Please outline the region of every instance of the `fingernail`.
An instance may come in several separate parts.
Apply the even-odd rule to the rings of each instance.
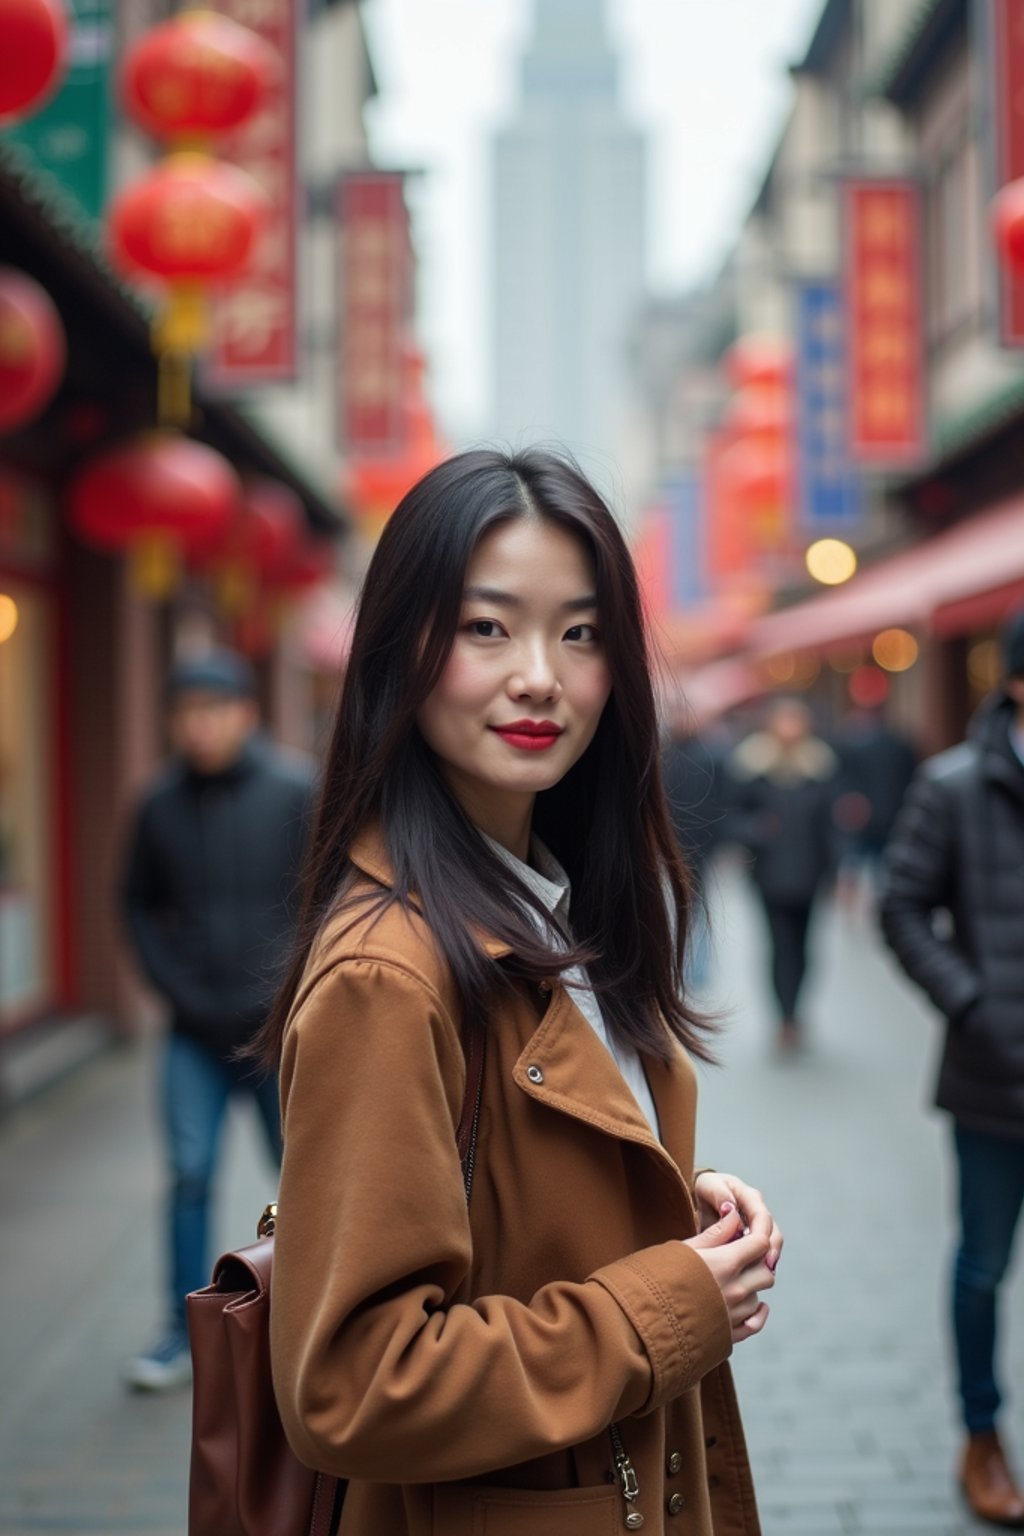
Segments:
[[[731,1213],[735,1210],[735,1206],[731,1201],[726,1201],[721,1205],[720,1210],[723,1217]]]
[[[774,1273],[776,1269],[780,1255],[769,1255],[766,1261],[768,1269]]]

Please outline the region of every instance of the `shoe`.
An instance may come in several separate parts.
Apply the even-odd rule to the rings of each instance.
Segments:
[[[192,1379],[192,1361],[187,1335],[177,1330],[169,1334],[152,1349],[129,1360],[125,1366],[124,1377],[126,1384],[133,1390],[159,1392],[173,1389],[190,1383]]]
[[[993,1524],[1014,1528],[1024,1528],[1024,1498],[1014,1479],[997,1433],[993,1430],[969,1435],[961,1468],[961,1484],[968,1506],[978,1518]]]

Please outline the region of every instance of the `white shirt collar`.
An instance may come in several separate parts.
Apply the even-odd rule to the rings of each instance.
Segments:
[[[537,836],[532,837],[530,849],[531,864],[525,863],[495,840],[483,833],[487,845],[542,903],[551,914],[564,919],[568,914],[571,891],[569,877],[556,858]]]

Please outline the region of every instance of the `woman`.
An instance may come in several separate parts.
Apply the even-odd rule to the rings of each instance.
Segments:
[[[728,1175],[692,1175],[694,1075],[687,1055],[707,1056],[701,1025],[679,996],[689,900],[686,874],[667,823],[657,768],[657,730],[634,570],[612,516],[578,470],[549,454],[475,451],[448,460],[410,491],[387,525],[368,573],[327,769],[306,894],[306,931],[264,1041],[270,1061],[280,1058],[285,1148],[275,1249],[272,1340],[276,1392],[288,1437],[304,1462],[350,1480],[339,1527],[344,1536],[580,1536],[640,1529],[661,1533],[683,1509],[692,1533],[756,1533],[757,1516],[726,1359],[735,1343],[760,1331],[782,1239],[758,1192]],[[482,1041],[484,1073],[466,1182],[455,1139]]]

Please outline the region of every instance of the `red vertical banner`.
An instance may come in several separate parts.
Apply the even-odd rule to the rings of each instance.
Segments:
[[[986,65],[991,130],[989,151],[993,194],[1007,183],[1024,177],[1024,0],[983,0]],[[1024,276],[997,259],[998,321],[998,341],[1007,347],[1024,347]]]
[[[706,440],[704,471],[706,491],[706,544],[708,571],[712,586],[720,587],[750,569],[754,563],[754,544],[747,531],[745,509],[728,472],[726,456],[734,445],[734,440],[727,430],[719,429]]]
[[[298,371],[296,102],[298,0],[214,0],[215,8],[259,34],[278,54],[281,67],[260,111],[232,136],[217,143],[218,152],[253,175],[268,195],[274,208],[248,274],[216,302],[215,337],[206,374],[215,386],[233,390],[261,383],[293,379]]]
[[[659,505],[649,509],[644,515],[640,531],[634,546],[634,561],[645,611],[649,620],[659,623],[667,617],[671,608],[670,575],[671,564],[669,515],[665,507]]]
[[[845,291],[849,345],[849,449],[854,460],[881,468],[907,466],[922,458],[927,448],[922,281],[922,211],[920,187],[911,180],[852,178],[844,183],[844,245]]]
[[[341,236],[339,431],[342,448],[352,456],[386,456],[399,453],[405,445],[406,347],[412,302],[412,253],[403,174],[394,172],[359,172],[343,176],[338,189],[338,214]]]

